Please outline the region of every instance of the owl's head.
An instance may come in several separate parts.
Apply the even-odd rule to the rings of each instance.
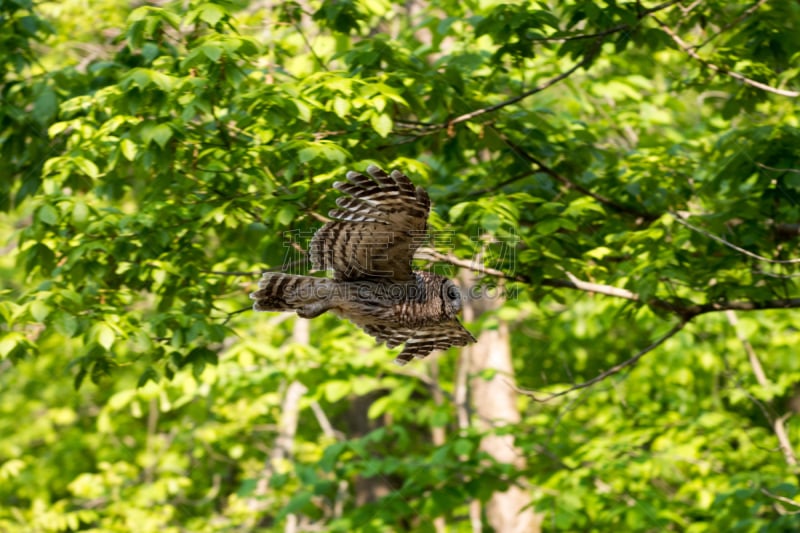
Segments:
[[[450,280],[445,280],[442,286],[442,300],[443,300],[446,313],[450,316],[454,316],[462,309],[462,302],[461,293],[458,287]]]

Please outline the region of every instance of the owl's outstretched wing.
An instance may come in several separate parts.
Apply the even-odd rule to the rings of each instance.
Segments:
[[[315,233],[310,245],[310,256],[315,269],[333,269],[335,279],[347,281],[385,279],[404,281],[413,279],[411,263],[414,253],[424,240],[430,206],[430,200],[426,191],[421,187],[415,187],[407,176],[396,170],[388,174],[374,164],[367,168],[367,175],[352,171],[347,173],[347,182],[335,182],[334,187],[346,195],[336,199],[338,208],[330,211],[329,216],[335,220],[327,223]]]
[[[464,346],[477,340],[472,335],[456,318],[448,321],[440,322],[420,329],[400,328],[388,326],[370,325],[364,326],[364,330],[379,342],[386,342],[387,346],[391,348],[405,343],[404,349],[395,359],[395,363],[402,366],[415,358],[422,359],[435,350],[445,350],[452,346]]]

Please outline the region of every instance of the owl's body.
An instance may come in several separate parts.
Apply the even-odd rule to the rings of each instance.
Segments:
[[[403,365],[415,357],[422,358],[434,350],[442,350],[454,345],[463,346],[476,339],[460,324],[456,316],[461,307],[460,293],[455,285],[445,277],[427,272],[412,270],[411,263],[414,253],[424,238],[430,203],[426,190],[414,186],[404,174],[394,170],[390,176],[372,164],[368,169],[369,177],[352,171],[347,174],[348,182],[335,182],[334,187],[350,196],[337,198],[339,209],[331,211],[330,216],[335,219],[318,230],[311,241],[310,253],[315,269],[333,269],[334,279],[266,272],[259,283],[259,290],[251,294],[255,311],[296,311],[300,317],[314,318],[327,310],[348,319],[391,348],[404,343],[405,348],[395,361]]]

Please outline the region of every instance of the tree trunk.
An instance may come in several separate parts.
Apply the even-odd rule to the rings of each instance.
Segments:
[[[499,319],[498,329],[485,330],[480,333],[475,344],[465,348],[467,354],[460,362],[470,365],[465,374],[473,376],[469,381],[469,395],[472,399],[473,421],[482,431],[520,422],[521,417],[516,406],[516,393],[509,383],[514,381],[508,325]],[[542,516],[525,507],[531,502],[531,495],[525,490],[517,486],[512,486],[507,491],[494,494],[486,506],[487,520],[496,533],[535,533],[541,530]],[[498,461],[512,464],[519,468],[525,468],[525,455],[516,447],[513,435],[487,435],[482,442],[480,447]],[[496,296],[464,301],[464,321],[472,321],[485,312],[499,308],[504,301],[499,291]],[[495,371],[494,377],[488,380],[480,376],[481,371],[490,369]],[[466,287],[474,286],[475,279],[471,274],[463,277]]]
[[[258,481],[253,498],[249,500],[250,509],[259,510],[263,508],[263,498],[269,493],[269,482],[271,477],[286,470],[286,463],[292,460],[300,412],[300,402],[303,395],[308,391],[307,387],[298,381],[292,381],[286,389],[281,407],[281,417],[278,423],[278,434],[272,451],[265,464],[262,475]],[[293,330],[293,341],[297,343],[308,344],[309,338],[309,324],[308,320],[297,318]],[[299,516],[295,514],[288,514],[283,533],[295,533],[299,527]],[[268,527],[273,525],[273,517],[269,515],[264,515],[258,527]]]

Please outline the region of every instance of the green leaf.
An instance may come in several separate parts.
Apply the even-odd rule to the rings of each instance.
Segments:
[[[456,204],[450,208],[449,213],[449,218],[454,221],[458,219],[466,209],[473,203],[469,202],[462,202],[457,204]]]
[[[44,301],[40,300],[36,300],[31,303],[29,308],[32,316],[37,322],[43,323],[44,321],[50,313],[50,307]]]
[[[347,442],[336,442],[326,448],[319,462],[319,465],[322,470],[326,472],[332,472],[340,456],[347,448]]]
[[[148,366],[145,370],[139,377],[137,384],[137,388],[141,388],[147,384],[148,382],[152,382],[156,384],[160,382],[161,377],[159,373],[152,367]]]
[[[389,407],[394,403],[394,399],[390,396],[384,396],[374,401],[370,406],[367,413],[367,418],[372,419],[377,418],[386,412]]]
[[[325,384],[324,391],[325,397],[327,401],[333,403],[337,402],[351,392],[352,388],[350,382],[339,380],[332,380],[334,381],[329,381]]]
[[[333,108],[336,114],[341,118],[347,117],[349,113],[351,108],[351,104],[349,100],[339,96],[336,96],[333,101]]]
[[[218,61],[222,55],[223,51],[221,47],[216,45],[212,43],[204,43],[200,48],[203,54],[209,59],[214,62]]]
[[[132,10],[128,16],[128,23],[131,23],[143,20],[149,16],[158,15],[161,10],[162,9],[154,6],[141,6]]]
[[[89,210],[88,206],[85,201],[80,200],[76,200],[73,206],[71,214],[72,221],[74,225],[78,227],[82,227],[88,222],[89,214]]]
[[[469,440],[465,439],[457,439],[454,445],[454,452],[458,455],[466,456],[470,456],[475,447],[473,442]]]
[[[87,176],[94,179],[98,177],[100,174],[99,170],[96,164],[92,161],[86,158],[82,157],[73,157],[72,161],[78,169],[79,169]]]
[[[55,315],[55,317],[52,322],[55,329],[59,334],[67,338],[74,337],[78,331],[78,319],[73,315],[64,311],[58,311]]]
[[[143,143],[148,144],[154,142],[163,149],[172,136],[172,129],[166,124],[158,124],[151,122],[149,122],[142,125],[140,132]]]
[[[73,386],[75,390],[79,390],[85,378],[88,373],[88,369],[84,367],[80,367],[73,380]]]
[[[117,336],[114,330],[107,324],[102,322],[94,326],[94,333],[93,337],[100,345],[107,350],[110,350],[114,343]]]
[[[48,225],[54,226],[58,224],[59,220],[59,215],[57,210],[52,206],[47,204],[40,207],[37,211],[36,218],[41,222]]]
[[[377,115],[373,115],[370,120],[372,126],[375,130],[380,136],[385,138],[392,132],[393,126],[393,122],[391,118],[388,114],[381,114]]]
[[[55,266],[55,254],[48,246],[40,242],[26,250],[24,254],[26,271],[29,273],[37,269],[42,273],[49,274]]]
[[[279,518],[291,514],[306,510],[311,504],[313,494],[303,491],[304,492],[295,493],[291,498],[288,503],[281,511],[278,515]]]
[[[138,150],[137,146],[134,142],[129,139],[122,139],[120,142],[120,148],[123,155],[128,161],[134,161],[136,157]]]
[[[199,16],[200,19],[213,27],[228,14],[226,12],[221,6],[211,3],[207,3],[201,8]]]
[[[3,359],[9,358],[12,353],[20,343],[24,342],[24,336],[17,332],[5,332],[0,340],[0,356]]]
[[[57,96],[54,90],[48,86],[44,86],[35,100],[32,114],[35,120],[43,125],[49,123],[55,116],[58,110],[58,101]]]
[[[307,163],[316,159],[322,159],[339,163],[343,163],[348,156],[347,152],[337,145],[328,141],[322,141],[310,144],[298,151],[298,158],[301,163]]]

